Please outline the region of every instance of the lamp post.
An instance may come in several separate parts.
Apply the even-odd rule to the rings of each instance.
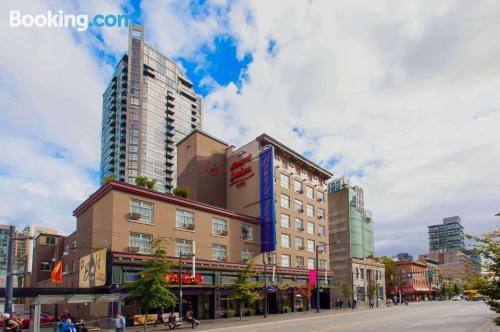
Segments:
[[[316,312],[319,313],[320,311],[320,299],[319,278],[319,248],[322,247],[326,248],[326,246],[332,245],[340,243],[340,241],[335,241],[332,243],[325,243],[317,245],[316,245],[315,249],[316,258],[315,262],[316,286]]]
[[[182,320],[183,314],[182,316],[183,303],[182,296],[183,298],[182,287],[183,283],[182,272],[182,258],[185,257],[194,257],[194,254],[185,254],[181,252],[179,254],[179,299],[180,297],[179,304],[179,319]]]

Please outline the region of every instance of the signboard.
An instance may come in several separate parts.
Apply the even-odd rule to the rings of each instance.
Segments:
[[[236,187],[240,187],[244,185],[246,180],[254,176],[254,173],[251,165],[246,166],[246,164],[251,162],[252,158],[252,154],[248,154],[248,155],[244,157],[233,162],[230,167],[230,186],[236,185]]]
[[[274,186],[274,170],[273,166],[274,154],[274,150],[272,146],[268,145],[259,153],[260,179],[260,203],[261,225],[261,252],[270,252],[276,250],[276,222],[275,209]]]
[[[97,287],[105,285],[106,281],[106,249],[104,248],[93,253],[83,257],[79,261],[79,288],[88,288]]]
[[[309,272],[309,283],[313,285],[316,285],[316,270],[314,269],[310,269]]]
[[[200,284],[203,282],[203,278],[202,274],[198,273],[197,272],[194,276],[190,273],[183,273],[182,276],[182,283],[185,284]],[[180,274],[171,272],[169,275],[168,281],[171,283],[178,284],[180,283]]]

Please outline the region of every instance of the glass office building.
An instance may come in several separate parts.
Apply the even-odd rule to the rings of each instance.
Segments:
[[[441,251],[458,250],[465,250],[464,233],[464,229],[461,223],[461,220],[459,216],[452,217],[444,218],[442,224],[428,226],[429,244],[431,252]]]
[[[103,95],[101,154],[100,176],[102,180],[108,176],[113,176],[118,180],[134,184],[137,177],[142,176],[157,180],[155,189],[162,192],[171,192],[176,185],[177,171],[176,144],[194,129],[201,129],[202,115],[201,97],[194,92],[193,84],[181,71],[178,64],[144,42],[144,29],[140,26],[131,26],[129,33],[129,52],[122,57],[108,86]]]

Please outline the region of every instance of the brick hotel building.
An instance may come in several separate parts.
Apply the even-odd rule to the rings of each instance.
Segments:
[[[63,260],[63,287],[78,287],[81,279],[78,263],[84,256],[101,249],[106,249],[105,283],[101,288],[107,288],[111,292],[122,289],[125,282],[139,279],[142,268],[141,262],[151,256],[151,240],[163,237],[168,256],[177,263],[179,253],[195,253],[195,281],[185,285],[183,298],[199,318],[215,318],[231,316],[236,310],[227,287],[235,281],[237,272],[245,267],[247,260],[253,260],[258,280],[264,280],[264,260],[267,272],[269,312],[295,311],[306,305],[297,293],[295,285],[303,285],[310,281],[310,271],[316,267],[315,252],[318,246],[321,293],[320,304],[322,308],[331,308],[331,274],[328,270],[328,206],[325,181],[333,175],[266,134],[237,149],[199,130],[195,130],[177,144],[178,185],[190,187],[191,197],[186,199],[121,182],[110,182],[96,191],[75,210],[76,231],[67,237],[56,237],[47,244],[43,234],[38,239],[44,242],[44,250],[37,254],[33,269],[46,269],[59,259]],[[106,316],[117,308],[110,305],[93,304],[85,308],[89,315]],[[36,271],[32,279],[32,286],[49,286],[48,274]],[[178,293],[176,277],[178,266],[174,265],[172,272],[174,276],[170,281],[174,293]],[[183,265],[185,275],[191,276],[192,260],[185,258]],[[262,312],[263,304],[259,301],[251,310]],[[131,315],[133,308],[126,307],[125,312]]]

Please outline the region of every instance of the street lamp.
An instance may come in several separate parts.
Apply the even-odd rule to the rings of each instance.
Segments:
[[[332,243],[327,243],[316,245],[316,251],[315,249],[316,257],[315,265],[316,279],[316,312],[319,313],[320,311],[320,299],[319,278],[319,248],[321,247],[325,247],[331,245],[338,244],[339,242],[340,241],[335,241]]]
[[[183,303],[182,296],[183,298],[182,289],[183,282],[182,273],[182,258],[185,257],[192,257],[196,256],[192,253],[188,254],[181,253],[180,251],[179,256],[179,298],[180,296],[179,305],[179,318],[181,321],[183,316],[182,313],[182,309]]]

